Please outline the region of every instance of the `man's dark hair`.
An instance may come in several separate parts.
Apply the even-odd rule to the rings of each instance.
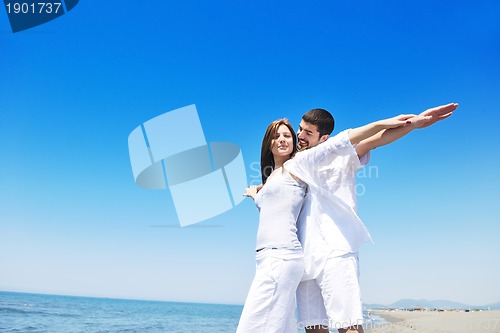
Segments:
[[[315,108],[305,113],[302,118],[304,121],[313,125],[316,125],[320,134],[320,137],[324,135],[329,135],[333,132],[334,126],[334,118],[327,110],[319,108]]]

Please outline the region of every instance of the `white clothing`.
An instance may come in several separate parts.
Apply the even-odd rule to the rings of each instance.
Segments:
[[[308,184],[309,191],[297,224],[299,240],[302,244],[304,253],[305,273],[297,291],[299,314],[299,325],[316,324],[327,325],[331,328],[343,328],[363,324],[362,307],[359,284],[359,272],[357,254],[362,242],[372,242],[371,236],[357,214],[356,191],[356,171],[369,162],[369,153],[359,159],[346,130],[314,147],[296,154],[295,158],[284,163],[288,171]]]
[[[266,249],[257,253],[257,260],[256,273],[248,294],[237,329],[236,333],[297,333],[297,325],[295,317],[295,292],[302,276],[303,272],[303,258],[299,257],[294,259],[283,259],[272,256],[272,252],[278,250],[270,249]]]
[[[357,254],[346,254],[346,255],[334,257],[327,259],[325,267],[317,277],[313,280],[302,281],[299,285],[297,292],[297,299],[299,320],[298,327],[303,327],[320,325],[334,329],[345,328],[363,324],[362,305],[359,282],[359,264]]]
[[[257,233],[257,239],[256,250],[264,248],[293,249],[302,249],[301,245],[298,239],[296,222],[297,222],[307,188],[306,184],[298,181],[291,177],[288,171],[283,169],[270,176],[266,183],[258,193],[255,198],[255,203],[260,212],[259,226]]]
[[[256,273],[247,297],[237,330],[238,333],[285,333],[297,332],[295,316],[295,293],[304,271],[303,252],[297,237],[296,222],[300,212],[307,188],[305,183],[296,181],[285,169],[271,176],[255,198],[256,204],[260,211],[259,227],[257,234],[257,258]]]
[[[356,183],[356,171],[368,162],[369,156],[364,155],[361,163],[354,148],[350,141],[348,135],[348,129],[312,148],[297,153],[294,158],[286,162],[284,166],[290,173],[307,183],[309,192],[307,196],[297,223],[299,240],[303,246],[305,265],[305,274],[302,280],[315,279],[323,268],[327,258],[348,253],[357,253],[363,242],[372,242],[370,234],[356,213],[357,208],[355,187]]]

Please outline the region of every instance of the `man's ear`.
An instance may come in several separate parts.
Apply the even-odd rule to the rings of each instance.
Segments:
[[[319,143],[322,143],[326,141],[329,137],[328,133],[327,135],[326,133],[325,135],[321,136],[319,140]]]

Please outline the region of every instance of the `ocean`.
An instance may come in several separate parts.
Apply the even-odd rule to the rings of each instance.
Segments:
[[[28,333],[136,333],[197,332],[209,333],[216,332],[235,332],[243,305],[231,305],[131,300],[36,294],[9,292],[0,292],[0,332],[5,333],[17,332]]]

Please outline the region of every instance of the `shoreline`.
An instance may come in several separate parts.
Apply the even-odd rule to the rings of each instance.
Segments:
[[[366,333],[404,333],[408,332],[417,333],[444,333],[453,332],[457,333],[474,332],[500,333],[500,310],[495,310],[471,311],[467,312],[458,310],[436,311],[375,310],[371,312],[385,319],[388,323],[372,326],[368,325],[364,328]]]

